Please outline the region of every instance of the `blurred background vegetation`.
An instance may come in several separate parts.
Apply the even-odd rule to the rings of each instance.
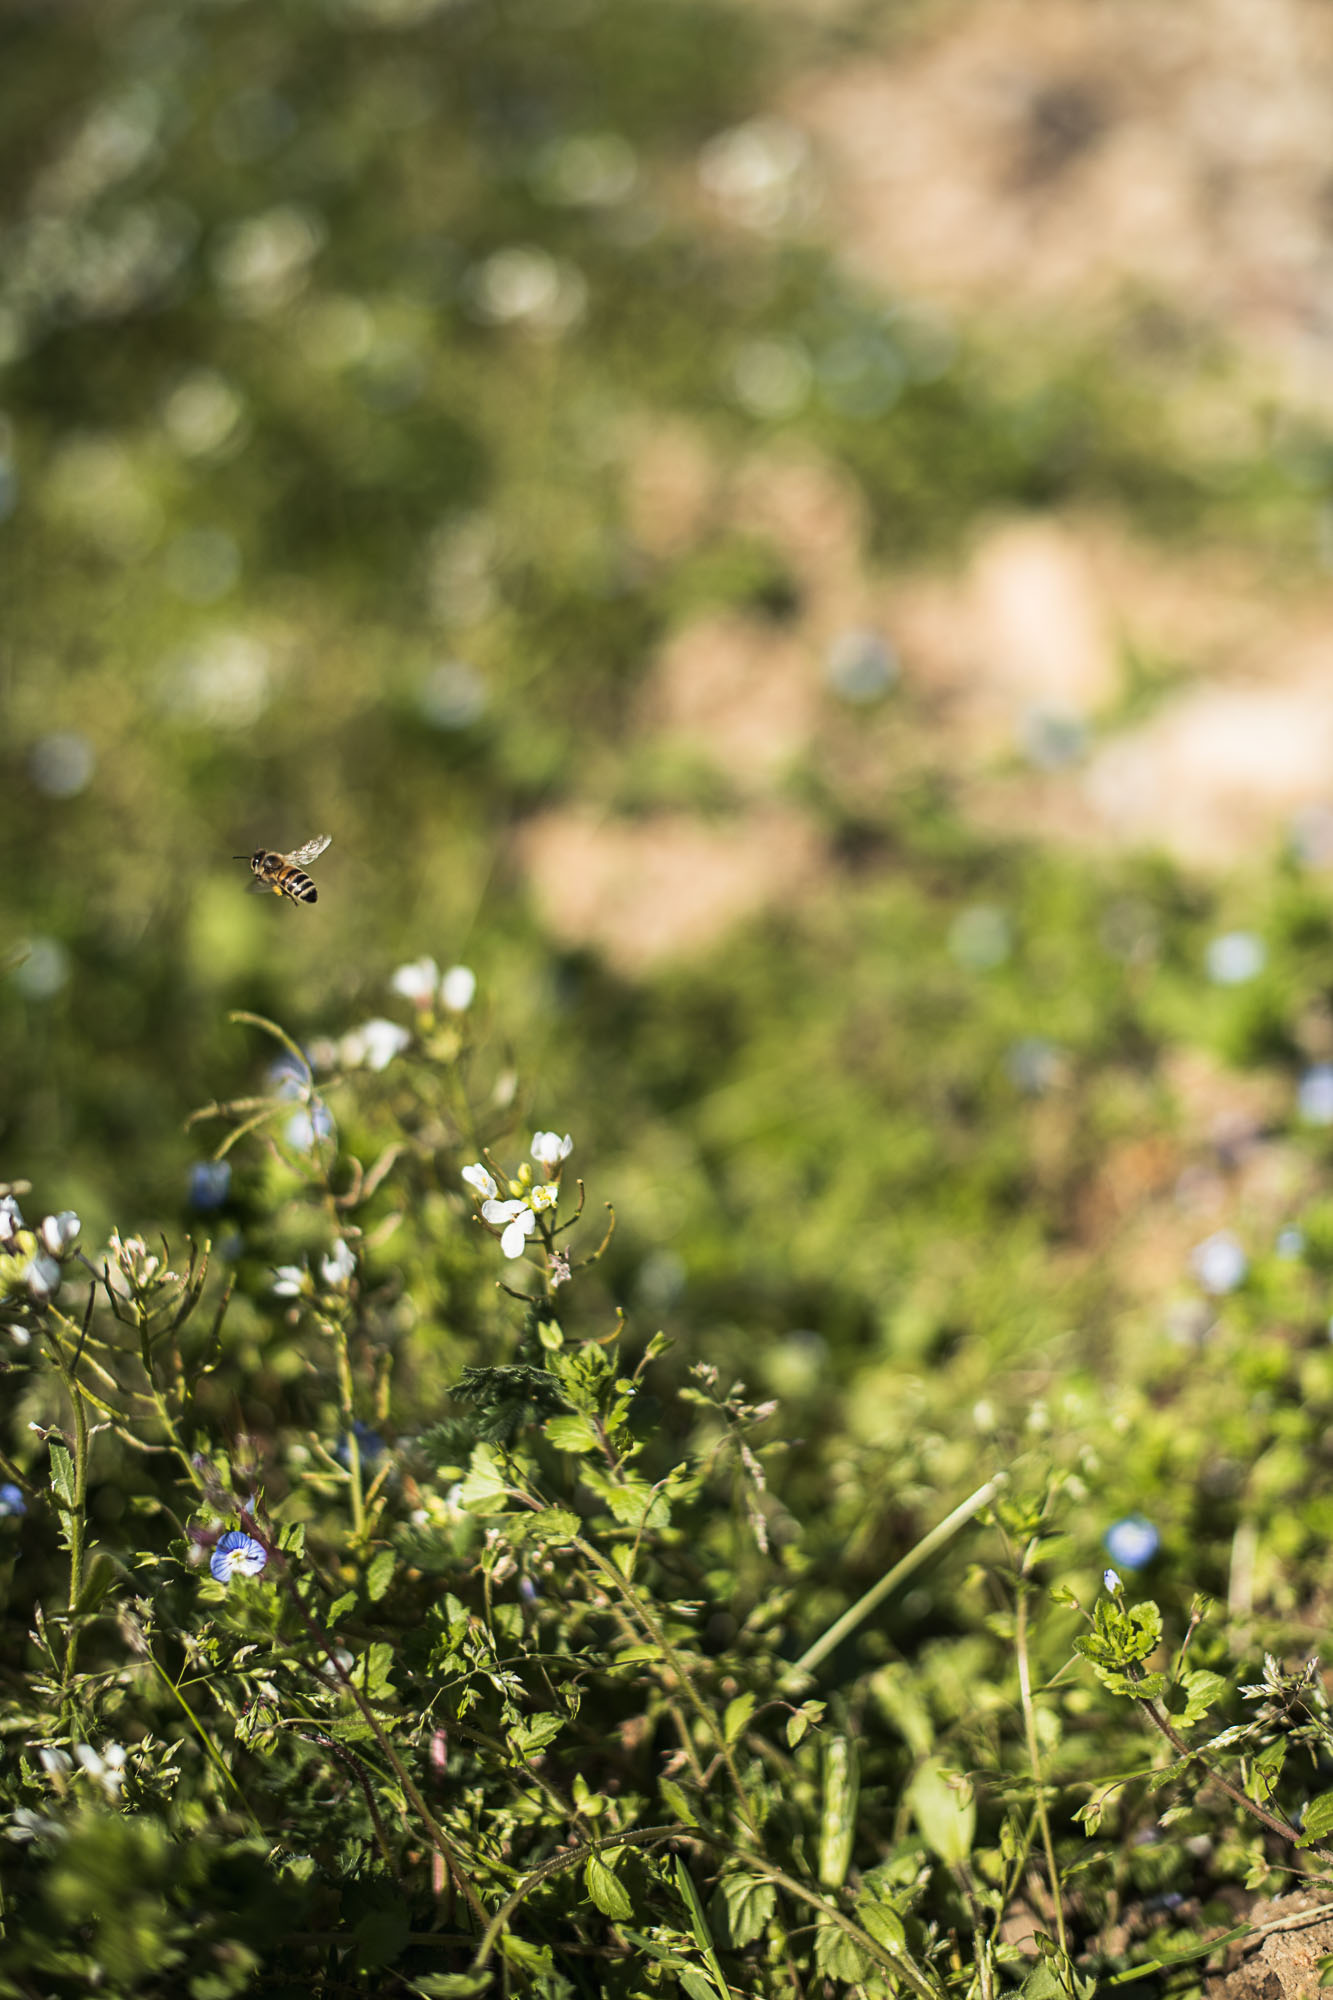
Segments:
[[[1312,379],[1324,252],[1306,244],[1298,137],[1260,162],[1286,237],[1223,170],[1252,147],[1265,93],[1299,111],[1326,74],[1314,7],[1275,7],[1293,46],[1266,55],[1203,9],[1187,29],[1076,6],[750,5],[708,0],[110,0],[7,9],[0,79],[0,560],[4,573],[0,1173],[34,1182],[34,1206],[77,1208],[91,1249],[113,1222],[244,1238],[244,1176],[218,1219],[190,1212],[194,1106],[254,1087],[269,1057],[228,1009],[278,1016],[303,1042],[388,1010],[391,968],[423,952],[477,969],[480,1015],[517,1053],[532,1123],[576,1130],[580,1170],[620,1211],[604,1282],[632,1314],[879,1448],[941,1421],[941,1476],[966,1475],[976,1431],[1098,1377],[1150,1398],[1189,1373],[1215,1316],[1190,1250],[1231,1229],[1250,1259],[1235,1338],[1279,1318],[1298,1352],[1322,1342],[1333,1225],[1323,1194],[1332,780],[1320,647],[1333,619],[1325,562],[1333,454]],[[239,854],[327,831],[315,909],[246,896]],[[1289,668],[1295,692],[1276,735],[1242,705]]]

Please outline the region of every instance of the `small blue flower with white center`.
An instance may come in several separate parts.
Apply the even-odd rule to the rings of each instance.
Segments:
[[[12,1482],[0,1483],[0,1517],[22,1517],[27,1511],[26,1501],[20,1488]]]
[[[1104,1545],[1116,1564],[1127,1570],[1136,1571],[1146,1566],[1156,1554],[1160,1546],[1160,1535],[1156,1526],[1142,1515],[1136,1514],[1118,1520],[1105,1532]]]
[[[225,1586],[237,1575],[256,1576],[262,1572],[268,1560],[266,1551],[256,1539],[240,1530],[229,1530],[220,1537],[210,1561],[210,1569],[214,1579]]]

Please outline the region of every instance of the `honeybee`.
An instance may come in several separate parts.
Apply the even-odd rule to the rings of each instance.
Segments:
[[[304,865],[314,860],[330,845],[331,836],[319,835],[287,854],[258,849],[251,856],[239,855],[233,859],[248,859],[255,878],[250,886],[252,893],[272,892],[300,903],[313,903],[317,901],[317,888],[304,870]]]

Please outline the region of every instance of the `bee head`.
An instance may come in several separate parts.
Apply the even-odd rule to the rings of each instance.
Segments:
[[[260,849],[255,851],[253,855],[238,855],[231,857],[235,859],[247,860],[253,868],[263,855],[264,850]]]

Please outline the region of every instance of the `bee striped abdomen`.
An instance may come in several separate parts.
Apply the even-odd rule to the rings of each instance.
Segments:
[[[319,898],[315,885],[300,863],[316,859],[330,843],[329,835],[320,835],[287,855],[258,848],[249,858],[255,880],[250,887],[259,894],[266,890],[297,902],[314,904]]]

